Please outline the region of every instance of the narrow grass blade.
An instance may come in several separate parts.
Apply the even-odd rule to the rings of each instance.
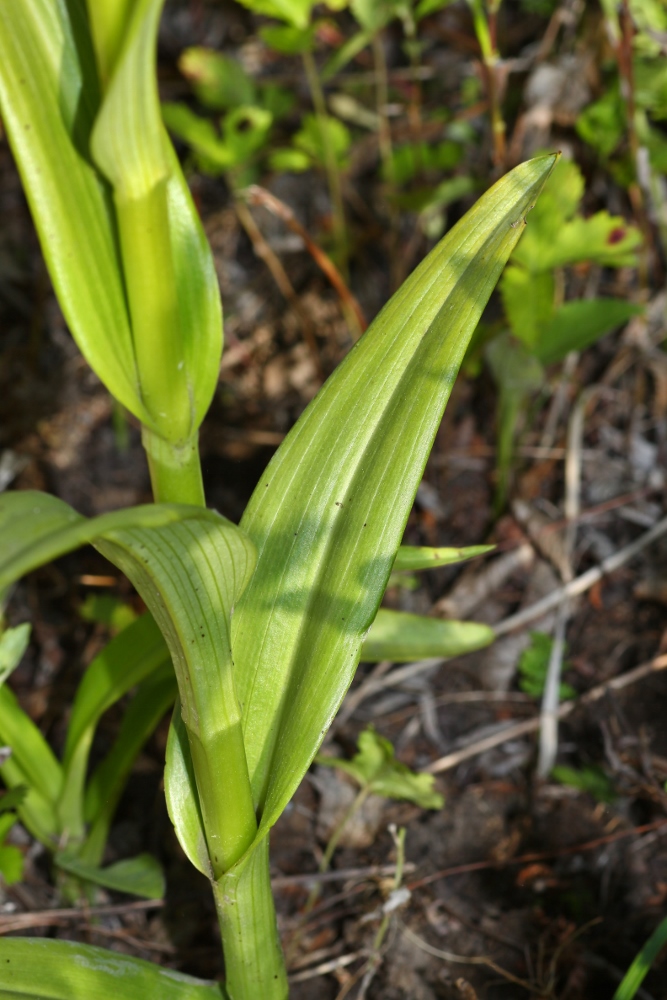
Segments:
[[[57,802],[61,792],[63,779],[61,767],[48,744],[37,727],[19,705],[15,696],[5,685],[0,690],[0,743],[11,748],[12,754],[0,769],[0,774],[9,788],[25,785],[28,790],[27,795],[17,808],[21,818],[30,831],[42,842],[55,846],[58,838]]]
[[[177,696],[177,684],[169,656],[164,665],[153,673],[141,684],[134,698],[125,712],[119,733],[110,751],[93,773],[86,788],[84,803],[84,817],[89,829],[84,845],[77,855],[84,862],[100,865],[112,820],[136,757],[163,717],[173,704]]]
[[[162,899],[165,891],[165,879],[163,870],[156,858],[149,854],[143,854],[134,858],[126,859],[105,867],[90,865],[77,858],[57,856],[55,860],[58,867],[80,879],[117,891],[149,899]]]
[[[646,975],[662,950],[667,943],[667,918],[664,918],[646,942],[641,950],[635,958],[614,995],[612,1000],[633,1000]]]
[[[524,215],[531,209],[557,157],[548,155],[523,164],[501,179],[445,237],[394,296],[298,421],[266,470],[243,517],[242,526],[258,548],[258,567],[234,618],[235,682],[243,709],[244,735],[255,803],[262,814],[260,836],[275,822],[294,792],[339,707],[356,669],[364,636],[373,621],[399,547],[405,524],[449,394],[476,323],[525,225]]]
[[[490,627],[480,623],[444,620],[380,608],[362,647],[361,660],[375,662],[386,660],[397,662],[408,662],[421,659],[459,656],[487,646],[493,642],[495,635]]]
[[[124,1000],[146,1000],[152,998],[163,1000],[226,1000],[221,986],[200,980],[146,961],[100,948],[68,941],[36,938],[5,937],[0,940],[0,997],[9,1000],[118,1000],[120,994]]]
[[[62,828],[67,831],[69,840],[79,840],[84,835],[84,786],[88,765],[89,753],[96,727],[101,715],[125,694],[164,664],[170,662],[161,633],[151,616],[144,615],[115,637],[91,663],[77,691],[72,710],[63,759],[63,794],[59,804],[59,812]]]

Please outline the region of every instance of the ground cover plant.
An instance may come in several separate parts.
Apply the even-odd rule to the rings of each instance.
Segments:
[[[3,37],[2,113],[71,334],[116,399],[114,403],[77,357],[44,279],[26,277],[30,241],[5,145],[0,145],[0,198],[9,199],[0,256],[0,308],[8,342],[0,360],[0,447],[0,487],[16,478],[18,490],[1,493],[3,610],[0,673],[2,931],[36,936],[0,940],[11,967],[10,995],[106,994],[122,969],[129,995],[285,995],[281,936],[293,998],[506,996],[508,992],[557,998],[660,992],[663,772],[660,726],[663,387],[658,160],[645,173],[644,128],[625,98],[633,92],[650,119],[652,151],[659,137],[660,17],[648,4],[572,7],[570,3],[276,5],[68,5],[19,3]],[[537,157],[559,147],[565,152],[531,213],[502,204]],[[586,106],[611,84],[619,126],[611,156],[585,136]],[[439,417],[491,282],[484,240],[491,241],[500,289],[478,325],[442,426]],[[365,666],[308,770],[360,658]],[[161,122],[178,141],[192,201]],[[218,282],[226,305],[226,352],[221,352]],[[370,319],[402,284],[345,362],[339,364]],[[478,259],[456,257],[461,237],[479,247]],[[154,78],[157,23],[160,27],[160,106]],[[530,749],[540,728],[539,779]]]

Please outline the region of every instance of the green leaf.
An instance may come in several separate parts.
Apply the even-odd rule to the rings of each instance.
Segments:
[[[497,337],[488,344],[485,354],[499,390],[497,429],[498,448],[497,452],[498,484],[496,507],[501,508],[506,499],[513,456],[514,440],[519,421],[526,404],[530,397],[541,388],[545,381],[545,374],[541,364],[529,349],[506,334]]]
[[[541,332],[551,319],[554,311],[554,278],[551,271],[532,273],[524,268],[511,264],[505,269],[499,285],[506,315],[514,335],[530,349],[534,348],[540,338]]]
[[[393,567],[393,571],[412,571],[432,569],[448,565],[460,563],[489,553],[495,550],[495,545],[481,545],[462,548],[445,548],[415,547],[401,545],[397,552]]]
[[[90,594],[81,605],[78,610],[79,615],[84,621],[93,622],[104,625],[114,632],[120,632],[136,620],[137,615],[131,606],[117,597],[107,594]]]
[[[591,299],[566,303],[557,311],[548,325],[540,331],[538,339],[534,346],[536,355],[542,364],[547,365],[560,361],[571,351],[584,349],[643,311],[642,307],[627,301],[618,299]]]
[[[198,507],[185,505],[159,504],[146,505],[113,512],[87,520],[58,498],[36,491],[17,491],[0,494],[0,592],[25,574],[93,540],[111,530],[137,525],[147,528],[155,528],[189,518],[216,517]]]
[[[223,1000],[225,995],[221,987],[139,959],[100,948],[68,941],[38,938],[3,937],[0,941],[0,998],[11,1000],[117,1000],[146,1000],[150,997],[161,1000]]]
[[[617,798],[613,783],[605,772],[597,766],[590,766],[579,769],[575,769],[564,765],[557,765],[551,772],[553,778],[562,784],[590,794],[600,802],[609,803],[613,802]]]
[[[378,32],[397,14],[397,3],[393,0],[350,0],[350,9],[361,27],[371,34]]]
[[[169,442],[183,444],[192,437],[208,408],[216,384],[222,341],[219,296],[212,258],[181,171],[162,122],[155,69],[158,22],[164,0],[136,0],[131,9],[120,52],[91,136],[91,149],[96,163],[112,184],[142,397],[151,415],[151,427]]]
[[[303,118],[301,127],[294,137],[294,146],[309,157],[315,165],[323,165],[326,161],[326,147],[323,132],[328,137],[328,143],[340,167],[344,166],[346,157],[351,144],[351,134],[345,125],[337,119],[330,116],[324,117],[313,114],[305,114]]]
[[[159,625],[171,654],[178,681],[182,715],[187,729],[211,859],[217,877],[230,867],[247,849],[256,829],[243,742],[240,708],[234,686],[230,628],[231,612],[254,568],[255,547],[241,530],[221,516],[202,510],[201,517],[150,530],[136,528],[108,531],[95,543],[102,553],[123,570],[136,587]]]
[[[91,162],[88,149],[90,133],[99,103],[94,54],[86,32],[82,4],[57,4],[49,0],[17,0],[8,5],[0,22],[0,104],[3,120],[21,176],[57,297],[69,327],[87,361],[117,399],[143,423],[150,419],[140,398],[131,331],[116,240],[114,214],[108,190]]]
[[[117,891],[134,895],[149,899],[162,899],[165,891],[165,879],[162,867],[155,857],[145,853],[133,858],[120,861],[103,868],[86,864],[75,858],[56,855],[56,863],[58,867],[80,879]]]
[[[19,705],[15,696],[6,685],[0,688],[0,742],[10,747],[12,754],[0,769],[3,780],[11,790],[20,785],[29,790],[17,809],[22,820],[31,832],[42,842],[53,846],[59,833],[56,809],[62,786],[62,769],[46,741],[36,726]]]
[[[441,809],[444,803],[443,795],[433,790],[434,776],[426,774],[417,774],[396,760],[393,745],[373,729],[369,727],[360,734],[358,741],[359,752],[350,761],[319,754],[316,759],[318,764],[343,770],[356,780],[362,788],[366,789],[372,794],[394,799],[411,801],[425,809]]]
[[[243,5],[256,13],[280,19],[297,28],[306,29],[315,0],[239,0]]]
[[[178,839],[187,857],[196,868],[208,878],[212,877],[211,865],[207,847],[203,821],[186,728],[182,718],[180,702],[176,702],[167,744],[165,774],[165,793],[168,812]]]
[[[255,106],[244,106],[233,109],[225,118],[223,124],[224,141],[232,153],[234,165],[242,166],[266,144],[272,124],[272,115],[263,108]]]
[[[91,150],[95,161],[122,199],[140,199],[169,176],[170,166],[165,147],[155,71],[157,29],[164,0],[136,0],[128,9],[128,21],[125,27],[120,51],[91,136]]]
[[[368,634],[364,640],[360,660],[374,662],[389,660],[396,662],[407,662],[420,659],[458,656],[484,647],[494,641],[494,632],[489,626],[477,623],[443,620],[380,608]]]
[[[170,659],[159,629],[150,615],[144,615],[115,637],[90,664],[78,688],[72,709],[63,759],[63,794],[58,806],[63,830],[75,841],[83,836],[83,796],[90,749],[97,724],[102,714],[130,690]]]
[[[0,799],[0,814],[18,807],[25,799],[28,790],[26,786],[18,786],[9,791],[5,792]]]
[[[86,788],[84,803],[84,818],[90,827],[85,843],[77,855],[81,860],[98,865],[102,858],[111,822],[136,757],[163,717],[173,704],[177,696],[176,679],[169,659],[166,663],[140,684],[137,692],[124,714],[120,730],[111,750],[94,771]],[[169,657],[165,646],[164,653]]]
[[[148,427],[178,442],[190,437],[203,418],[214,392],[222,346],[219,291],[212,256],[178,162],[161,124],[151,50],[162,0],[142,0],[132,6],[131,19],[117,39],[122,46],[101,112],[95,60],[84,5],[76,0],[63,5],[50,0],[17,0],[0,26],[0,105],[56,292],[68,324],[87,361],[117,399]],[[120,225],[125,260],[122,264],[118,242],[119,222],[108,187],[90,160],[93,122],[95,126],[95,147],[118,192],[159,191],[165,240],[146,228],[146,212],[135,229],[137,261],[126,258],[133,241],[125,239],[127,226]],[[179,332],[169,338],[168,364],[163,365],[145,336],[132,287],[135,280],[142,286],[146,309],[157,297]],[[164,419],[162,399],[154,386],[168,383],[172,412]],[[145,325],[165,333],[165,323],[151,324]],[[143,361],[140,381],[137,358]]]
[[[269,156],[269,165],[271,169],[281,173],[291,172],[300,173],[310,169],[311,165],[311,158],[305,153],[300,150],[289,148],[280,148],[272,151]]]
[[[331,79],[372,42],[373,36],[373,31],[362,30],[356,33],[337,49],[334,54],[327,62],[322,69],[320,75],[322,82],[325,83]]]
[[[541,698],[544,692],[551,653],[553,645],[553,639],[548,634],[539,632],[530,633],[531,645],[522,652],[518,665],[519,686],[522,691],[535,698]],[[564,700],[576,697],[576,690],[567,684],[561,683],[559,687],[559,699]]]
[[[298,421],[267,468],[244,514],[242,526],[259,550],[257,569],[233,617],[234,678],[243,713],[244,737],[255,803],[261,811],[260,837],[275,822],[301,780],[354,675],[365,634],[375,618],[440,419],[470,336],[521,230],[520,222],[535,201],[556,157],[550,156],[521,165],[497,183],[449,233],[395,295]]]
[[[242,105],[253,105],[256,101],[256,89],[253,81],[245,72],[239,61],[229,56],[204,47],[191,47],[184,50],[179,57],[178,64],[179,69],[192,87],[198,100],[205,106],[214,110],[226,110]]]
[[[613,267],[635,267],[637,262],[636,251],[642,243],[642,236],[637,228],[629,224],[621,217],[610,216],[605,210],[587,219],[577,217],[563,227],[555,244],[545,251],[542,258],[543,267],[550,268],[574,264],[584,261],[592,261],[602,266]]]
[[[314,47],[315,29],[312,24],[306,28],[270,25],[259,28],[259,35],[267,46],[282,54],[289,55],[296,55],[311,51]]]
[[[637,993],[642,982],[667,942],[667,916],[658,925],[635,958],[614,995],[612,1000],[633,1000]]]
[[[172,133],[192,148],[202,169],[206,172],[213,175],[226,171],[234,164],[234,155],[232,150],[226,145],[211,121],[196,114],[183,103],[165,103],[162,107],[162,112],[165,123]]]
[[[512,257],[513,262],[521,265],[531,274],[590,260],[604,266],[634,266],[636,259],[635,251],[642,241],[640,232],[620,217],[610,216],[606,211],[600,212],[587,219],[575,215],[583,194],[584,180],[578,167],[570,161],[561,161],[547,184],[521,240]]]
[[[0,634],[0,686],[4,683],[21,661],[29,643],[31,627],[28,623],[24,623],[14,628],[9,628]]]
[[[455,0],[419,0],[415,9],[415,19],[418,21],[449,6]]]
[[[23,877],[24,863],[24,856],[20,849],[13,845],[2,844],[0,847],[0,873],[5,884],[9,886],[21,881]]]
[[[610,87],[601,98],[584,109],[577,119],[575,127],[578,134],[582,139],[595,149],[599,156],[606,160],[615,150],[625,134],[626,126],[625,110],[618,87]]]

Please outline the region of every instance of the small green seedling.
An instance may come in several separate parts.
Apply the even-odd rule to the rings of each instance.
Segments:
[[[531,645],[521,653],[518,666],[519,680],[519,686],[522,691],[537,699],[543,697],[553,642],[552,637],[545,633],[533,631],[530,635]],[[566,700],[576,697],[576,690],[566,683],[561,683],[559,689],[559,696],[561,700]]]
[[[588,766],[577,769],[562,765],[557,765],[551,772],[552,777],[560,783],[591,795],[599,802],[607,804],[614,802],[617,797],[613,784],[608,775],[598,766]]]
[[[370,727],[360,733],[358,740],[358,752],[350,761],[323,754],[316,756],[316,762],[322,766],[338,768],[353,778],[360,788],[360,794],[365,798],[371,794],[392,799],[410,801],[424,809],[441,809],[444,804],[444,797],[433,789],[434,779],[432,775],[415,773],[397,760],[392,743]]]
[[[444,797],[433,789],[434,776],[415,773],[396,759],[394,749],[390,741],[378,734],[373,727],[368,727],[358,737],[358,753],[350,760],[319,753],[314,761],[319,765],[339,769],[349,775],[359,786],[359,791],[332,831],[319,865],[320,873],[328,870],[335,851],[348,825],[370,795],[390,799],[411,802],[423,809],[440,810],[444,804]],[[319,895],[320,887],[317,883],[310,892],[303,914],[307,915],[312,909]]]

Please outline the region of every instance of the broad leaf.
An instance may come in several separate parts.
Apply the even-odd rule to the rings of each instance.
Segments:
[[[398,550],[393,566],[394,571],[409,571],[426,570],[463,562],[487,554],[495,549],[495,545],[481,545],[462,548],[439,548],[406,546],[402,545]]]
[[[183,505],[146,505],[104,514],[92,519],[84,518],[62,501],[50,495],[35,491],[16,491],[0,494],[0,593],[24,574],[94,540],[111,530],[136,525],[154,528],[189,518],[216,518],[199,507]]]
[[[0,940],[0,998],[11,1000],[117,1000],[145,1000],[152,998],[163,1000],[224,1000],[225,994],[220,985],[206,982],[142,960],[100,948],[68,941],[35,938],[5,937]]]
[[[117,862],[104,868],[87,864],[75,858],[59,855],[55,857],[58,867],[80,879],[114,890],[150,899],[162,899],[165,891],[165,879],[162,867],[155,857],[149,854],[141,854],[136,857]]]
[[[234,676],[243,714],[245,744],[255,803],[261,811],[260,836],[275,822],[295,790],[327,730],[354,675],[364,637],[377,612],[441,416],[469,340],[497,280],[524,227],[524,221],[557,157],[547,156],[522,165],[500,180],[446,236],[390,301],[293,428],[262,477],[241,523],[259,551],[257,569],[233,619]]]
[[[199,102],[214,110],[227,110],[234,107],[254,104],[256,100],[256,88],[254,82],[246,73],[238,60],[212,49],[200,47],[192,47],[184,50],[181,54],[178,61],[179,70],[191,85]]]
[[[551,319],[554,311],[554,278],[550,270],[534,273],[511,263],[505,270],[499,285],[507,318],[514,334],[520,340],[530,349],[534,348],[540,337],[541,332]]]
[[[364,640],[361,653],[361,660],[375,662],[386,660],[401,662],[430,658],[459,656],[484,647],[493,642],[495,636],[493,630],[487,625],[469,622],[443,620],[380,608],[367,636]]]
[[[370,793],[388,798],[411,801],[423,808],[440,809],[444,803],[443,796],[433,790],[434,779],[432,775],[415,773],[396,759],[393,745],[373,729],[369,728],[361,733],[358,740],[359,751],[350,761],[320,754],[317,758],[317,764],[339,768],[354,778],[362,788],[367,789]]]
[[[642,307],[628,301],[617,299],[590,299],[565,303],[556,313],[549,324],[541,331],[535,346],[535,353],[541,363],[547,365],[564,359],[568,352],[575,350],[580,351],[591,345],[603,336],[622,325],[634,316],[642,313]]]

